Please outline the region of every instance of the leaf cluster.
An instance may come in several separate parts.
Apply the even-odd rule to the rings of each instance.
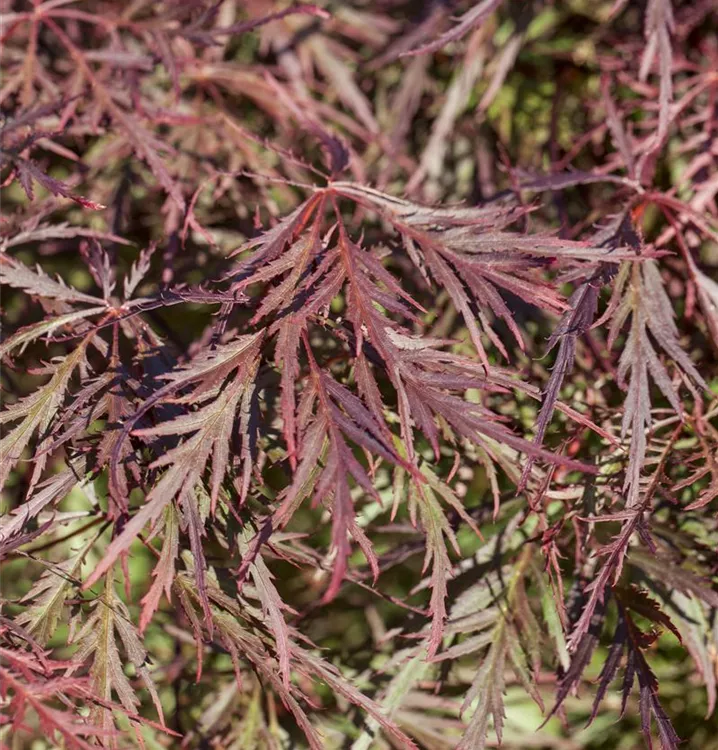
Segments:
[[[428,5],[421,13],[401,0],[384,3],[148,2],[33,0],[2,9],[0,277],[3,313],[0,478],[3,484],[0,621],[0,742],[64,747],[445,748],[524,747],[528,730],[545,747],[612,747],[633,731],[669,750],[685,739],[707,748],[717,695],[718,447],[718,204],[718,52],[713,2],[524,3],[496,0]],[[676,671],[699,692],[708,717],[703,725],[675,699]],[[620,676],[620,702],[609,698]]]

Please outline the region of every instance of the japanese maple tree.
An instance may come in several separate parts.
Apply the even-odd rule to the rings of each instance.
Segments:
[[[0,739],[7,747],[442,748],[526,747],[512,702],[527,697],[539,747],[613,747],[636,725],[648,745],[705,747],[716,720],[685,718],[663,690],[665,664],[682,673],[712,718],[717,696],[718,304],[718,16],[713,2],[575,2],[319,3],[37,0],[2,4],[0,280],[3,312],[0,474],[3,484],[0,621]],[[605,736],[579,731],[601,717]]]

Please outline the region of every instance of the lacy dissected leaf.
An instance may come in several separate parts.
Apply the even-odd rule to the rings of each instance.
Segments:
[[[105,241],[129,246],[129,241],[115,234],[97,231],[80,226],[72,225],[67,222],[52,223],[46,224],[42,223],[38,225],[36,220],[31,220],[26,227],[12,232],[0,234],[0,247],[5,250],[18,246],[33,242],[63,239],[85,238]]]
[[[59,503],[81,480],[85,472],[82,459],[68,460],[69,466],[63,470],[34,486],[21,506],[3,518],[3,524],[0,530],[0,540],[4,543],[16,537],[20,537],[24,528],[44,510],[50,505]]]
[[[105,742],[109,738],[103,727],[80,718],[78,709],[91,696],[87,679],[58,676],[67,666],[67,662],[43,658],[41,662],[36,657],[10,648],[0,647],[0,682],[4,695],[10,695],[7,705],[4,724],[9,725],[20,739],[28,729],[28,714],[35,714],[45,737],[53,739],[58,738],[65,746],[73,750],[92,750],[98,746],[94,741]],[[62,696],[72,710],[62,710],[53,705],[57,696]]]
[[[73,657],[74,666],[68,668],[68,675],[77,671],[87,660],[91,660],[90,675],[93,690],[106,704],[92,707],[91,714],[93,722],[107,731],[115,730],[115,721],[112,710],[106,706],[116,697],[128,716],[136,724],[140,701],[125,671],[118,644],[121,643],[124,654],[144,686],[149,692],[162,722],[163,718],[159,698],[147,666],[147,652],[134,627],[128,609],[114,591],[113,574],[111,570],[106,576],[103,594],[92,604],[92,612],[79,630],[74,640],[78,648]]]
[[[502,740],[504,713],[505,673],[509,665],[518,680],[539,705],[543,705],[531,674],[536,668],[539,641],[538,624],[527,600],[524,580],[531,569],[532,550],[528,547],[522,554],[516,566],[489,573],[480,583],[471,585],[457,597],[452,606],[443,635],[456,642],[433,657],[434,661],[455,660],[470,654],[482,652],[482,658],[464,698],[461,708],[462,715],[472,711],[458,748],[483,748],[487,746],[489,728],[492,723],[498,740]],[[531,655],[532,667],[528,665],[527,654]]]
[[[556,701],[545,721],[557,712],[571,692],[576,690],[599,642],[604,623],[606,603],[605,599],[598,602],[595,607],[586,606],[585,598],[582,596],[584,605],[583,613],[590,612],[590,617],[585,628],[581,633],[580,638],[574,638],[570,662],[567,668],[562,671],[556,694]]]
[[[475,707],[461,741],[457,747],[463,750],[486,747],[490,718],[493,718],[493,728],[500,743],[503,735],[505,677],[504,673],[508,662],[519,679],[536,698],[538,694],[532,686],[528,672],[523,647],[518,641],[517,633],[509,623],[499,616],[497,624],[490,632],[489,646],[462,704],[462,711],[466,712],[476,703]]]
[[[86,303],[96,306],[106,306],[102,299],[86,294],[68,286],[60,280],[56,280],[45,274],[40,267],[33,270],[21,263],[11,263],[4,259],[0,263],[0,282],[9,286],[23,290],[29,294],[44,299],[54,299],[72,303]]]
[[[640,699],[639,704],[642,730],[648,747],[652,748],[651,716],[656,720],[662,748],[666,750],[672,750],[679,747],[679,738],[658,699],[658,686],[657,681],[644,656],[644,652],[656,638],[655,634],[640,631],[624,608],[619,604],[619,622],[613,638],[613,642],[599,679],[599,684],[592,713],[591,720],[596,716],[599,704],[618,670],[624,650],[628,656],[622,688],[622,711],[625,711],[627,699],[636,677],[638,678]]]
[[[623,437],[631,430],[629,457],[624,486],[628,498],[627,503],[630,508],[638,504],[641,472],[646,456],[646,430],[652,425],[649,375],[680,416],[682,409],[678,394],[652,343],[651,336],[662,350],[670,356],[685,376],[701,387],[707,387],[703,378],[680,345],[671,304],[663,285],[658,267],[654,261],[649,260],[639,264],[625,265],[618,276],[613,294],[617,296],[627,289],[614,313],[609,334],[609,347],[614,343],[626,319],[630,316],[630,329],[619,362],[617,374],[621,385],[625,386],[628,374],[630,374],[621,429]]]
[[[492,329],[490,317],[503,320],[521,345],[522,340],[502,293],[509,293],[549,310],[562,313],[567,307],[562,298],[541,279],[537,271],[549,259],[565,262],[604,260],[613,263],[621,259],[607,249],[545,236],[527,237],[500,230],[520,218],[523,212],[512,205],[499,202],[476,208],[439,208],[421,205],[392,197],[375,190],[347,183],[334,183],[333,190],[379,212],[401,235],[406,252],[418,269],[427,268],[440,286],[446,289],[463,318],[482,362],[489,367],[480,329],[475,321],[478,316],[484,334],[506,356],[506,349]]]
[[[433,620],[428,638],[427,657],[433,657],[441,644],[446,616],[447,586],[453,575],[451,562],[446,547],[448,542],[457,555],[460,547],[453,529],[439,501],[444,501],[480,538],[480,530],[452,489],[437,476],[428,466],[424,465],[420,468],[425,482],[405,482],[405,470],[396,466],[394,473],[394,483],[393,513],[397,511],[399,505],[407,494],[410,519],[415,526],[419,520],[426,537],[426,547],[422,572],[426,572],[430,565],[432,570],[431,581],[432,595],[428,611]]]
[[[596,557],[603,560],[599,568],[591,567],[592,577],[587,581],[583,576],[574,584],[580,587],[580,612],[577,610],[568,641],[569,649],[574,652],[586,651],[584,644],[591,641],[591,632],[594,627],[597,617],[602,621],[607,601],[613,588],[618,582],[623,572],[629,547],[634,539],[640,540],[655,555],[657,548],[651,535],[645,511],[649,508],[658,490],[677,437],[675,430],[673,436],[661,446],[656,457],[652,458],[653,472],[640,488],[642,492],[639,505],[624,511],[604,516],[597,516],[595,520],[621,522],[621,529],[610,541],[598,547]],[[639,549],[635,553],[638,560],[646,559]]]
[[[170,602],[172,587],[175,576],[175,563],[178,555],[179,545],[179,521],[177,512],[174,505],[170,503],[165,509],[163,546],[159,559],[152,572],[153,581],[151,587],[141,601],[142,607],[139,622],[139,627],[141,634],[145,630],[158,606],[163,591]]]
[[[0,414],[0,423],[5,424],[15,422],[19,422],[7,432],[0,441],[0,482],[4,483],[13,467],[19,462],[34,433],[39,431],[41,438],[58,414],[67,396],[66,392],[73,374],[85,361],[87,340],[54,365],[52,376],[48,383],[31,394],[8,406]],[[36,481],[45,463],[45,457],[41,456],[36,459],[33,475]]]
[[[285,620],[285,613],[297,613],[290,607],[284,603],[273,581],[274,577],[261,556],[254,557],[249,568],[249,574],[255,589],[257,597],[261,605],[267,628],[274,635],[278,658],[279,669],[285,689],[289,689],[290,679],[292,640],[289,629]],[[249,549],[249,535],[245,533],[239,544],[240,554],[246,554]],[[246,585],[243,589],[243,595],[248,594]]]
[[[169,383],[158,391],[124,427],[125,434],[131,430],[139,415],[178,391],[192,387],[191,396],[185,396],[183,400],[193,400],[199,406],[155,427],[138,429],[134,433],[143,437],[190,436],[153,461],[152,468],[167,467],[145,499],[143,505],[124,526],[121,533],[113,540],[100,564],[90,575],[84,586],[90,587],[112,566],[117,557],[127,549],[146,525],[155,523],[170,502],[177,496],[183,512],[185,526],[189,532],[193,550],[201,564],[200,524],[195,493],[207,466],[211,464],[210,499],[212,506],[216,503],[222,480],[231,466],[230,443],[237,418],[243,447],[238,463],[240,482],[246,495],[251,468],[249,425],[250,406],[259,359],[259,350],[262,334],[238,337],[210,352],[205,352],[186,366],[164,376]],[[112,460],[117,461],[123,441],[118,439]],[[202,567],[198,566],[198,575],[202,576]]]
[[[430,670],[425,649],[412,650],[410,656],[392,679],[386,688],[380,704],[384,714],[389,718],[393,717],[399,710],[408,693],[427,676]],[[369,719],[367,727],[352,745],[350,750],[369,750],[376,739],[376,734],[380,726],[379,722],[375,719]]]
[[[231,656],[237,681],[241,679],[241,660],[246,658],[256,671],[265,686],[273,689],[293,716],[303,731],[310,747],[314,750],[322,747],[321,740],[297,697],[297,692],[293,685],[286,687],[280,674],[278,664],[273,655],[273,639],[264,639],[250,628],[238,603],[219,590],[211,581],[206,590],[212,602],[210,613],[212,623],[203,623],[208,631],[215,634]],[[182,609],[189,618],[195,632],[195,637],[200,641],[202,636],[203,624],[195,608],[200,602],[199,591],[187,576],[179,576],[174,583]]]
[[[286,687],[280,671],[274,634],[270,631],[255,633],[246,621],[246,615],[237,602],[218,589],[211,581],[206,588],[212,604],[213,631],[228,651],[234,664],[236,674],[240,676],[240,659],[247,659],[256,670],[262,680],[275,691],[304,732],[310,747],[317,750],[325,746],[298,699],[298,693],[293,683]],[[368,713],[392,739],[398,747],[415,750],[416,746],[405,733],[401,731],[393,721],[385,716],[378,705],[341,676],[333,666],[304,648],[296,645],[290,645],[290,656],[299,671],[308,677],[326,683],[334,692]],[[197,628],[203,628],[194,608],[199,602],[199,593],[191,581],[185,576],[180,576],[176,582],[183,608],[187,612],[195,612],[189,616]]]
[[[655,59],[658,58],[659,80],[659,123],[656,135],[656,141],[660,143],[667,133],[673,89],[673,57],[671,47],[670,35],[674,28],[674,21],[671,0],[650,0],[645,14],[645,33],[647,44],[642,56],[639,76],[642,80],[646,79]]]
[[[417,746],[397,725],[391,718],[386,717],[380,707],[348,681],[344,679],[340,672],[332,665],[314,655],[305,649],[297,658],[314,678],[321,680],[330,686],[334,692],[360,708],[379,724],[385,733],[397,747],[407,750],[417,750]]]
[[[645,550],[635,549],[630,552],[629,560],[648,573],[654,576],[664,585],[669,585],[672,589],[687,595],[692,595],[703,601],[711,607],[718,607],[718,593],[713,585],[703,577],[687,568],[678,564],[667,554],[658,555],[654,554],[648,554]]]
[[[44,320],[38,323],[21,328],[0,344],[0,358],[20,347],[18,354],[22,354],[23,349],[31,342],[45,336],[50,336],[53,332],[97,314],[106,311],[106,307],[97,306],[68,313]]]
[[[103,210],[105,206],[81,196],[75,195],[65,183],[48,175],[31,160],[22,158],[14,155],[11,160],[19,182],[31,202],[35,198],[33,185],[35,181],[53,195],[68,198],[86,208],[94,210]]]
[[[94,539],[75,554],[59,564],[49,564],[39,579],[21,601],[25,603],[32,602],[17,618],[17,622],[25,627],[43,646],[52,638],[60,621],[63,617],[67,598],[76,591],[81,567],[88,552],[95,543]]]
[[[680,642],[681,637],[679,632],[668,615],[660,609],[658,602],[648,596],[647,592],[634,586],[627,591],[617,591],[617,595],[623,606],[627,609],[643,617],[657,625],[665,628],[675,635]]]
[[[547,353],[558,345],[557,356],[548,382],[542,394],[543,402],[536,423],[535,443],[541,445],[550,422],[564,380],[573,368],[578,338],[589,330],[596,314],[600,287],[608,275],[607,269],[602,268],[591,278],[585,282],[577,289],[569,300],[570,310],[564,314],[559,324],[551,335],[547,347]],[[531,460],[529,459],[522,475],[521,486],[525,485],[531,469]]]
[[[355,184],[333,183],[330,189],[315,196],[246,249],[259,248],[240,263],[232,278],[239,292],[254,284],[271,282],[253,320],[257,322],[270,314],[279,315],[276,359],[282,370],[282,423],[290,461],[294,467],[300,446],[295,381],[300,372],[299,343],[311,320],[327,325],[320,314],[344,290],[348,303],[347,319],[352,325],[350,344],[357,360],[356,380],[359,392],[376,417],[384,417],[385,404],[370,363],[378,353],[396,391],[402,432],[409,462],[415,460],[412,422],[428,439],[439,456],[439,423],[448,423],[457,434],[481,445],[489,462],[496,460],[495,442],[538,456],[541,451],[503,427],[489,410],[467,402],[449,390],[498,387],[493,378],[486,379],[488,361],[479,329],[475,325],[474,305],[488,302],[491,313],[504,320],[520,340],[520,336],[499,289],[564,310],[564,303],[533,271],[541,254],[566,256],[569,260],[608,256],[608,251],[546,237],[524,238],[495,230],[516,218],[515,207],[500,205],[477,208],[440,209],[413,204]],[[351,240],[337,204],[337,196],[349,199],[383,214],[403,237],[410,260],[421,267],[427,266],[442,285],[446,286],[464,316],[484,365],[483,372],[468,359],[435,351],[443,342],[416,335],[398,320],[420,324],[421,305],[408,294],[376,253]],[[320,228],[323,210],[331,200],[338,228],[322,235]],[[486,315],[478,313],[490,340],[506,353],[503,343],[494,335]],[[310,457],[303,466],[313,468],[322,446],[311,440]],[[331,456],[332,469],[341,461],[342,446],[334,441]],[[589,468],[543,452],[543,457],[585,470]],[[386,438],[390,434],[381,418],[377,426]],[[346,498],[347,487],[340,483],[337,498]],[[346,551],[346,543],[335,536],[336,548]],[[311,220],[309,232],[298,236],[298,231]],[[303,472],[295,487],[308,479]],[[376,445],[361,447],[376,453]]]
[[[336,559],[329,587],[325,595],[327,601],[335,596],[343,579],[350,550],[348,535],[352,535],[359,544],[377,574],[376,559],[366,538],[355,520],[354,504],[350,492],[350,478],[367,494],[378,497],[373,482],[363,465],[354,455],[346,440],[391,463],[407,466],[387,438],[386,430],[360,399],[319,369],[311,354],[308,342],[304,342],[311,358],[312,382],[304,392],[298,408],[298,426],[302,456],[292,482],[274,516],[274,525],[280,529],[287,523],[302,500],[311,494],[314,504],[325,502],[331,497],[332,521],[332,546]]]

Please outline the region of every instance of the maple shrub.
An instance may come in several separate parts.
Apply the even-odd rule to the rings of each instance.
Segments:
[[[715,747],[718,643],[718,13],[714,0],[535,0],[334,2],[294,5],[266,0],[36,0],[2,3],[0,278],[3,308],[1,441],[0,745],[4,748],[396,749]]]

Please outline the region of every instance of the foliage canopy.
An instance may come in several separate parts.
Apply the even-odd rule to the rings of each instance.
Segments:
[[[717,691],[718,307],[718,20],[713,0],[686,2],[364,2],[291,5],[264,1],[102,2],[35,0],[2,5],[0,272],[4,321],[0,463],[3,494],[0,644],[1,741],[23,748],[42,736],[47,747],[412,748],[479,750],[489,745],[553,747],[630,747],[634,733],[665,748],[710,747]]]

